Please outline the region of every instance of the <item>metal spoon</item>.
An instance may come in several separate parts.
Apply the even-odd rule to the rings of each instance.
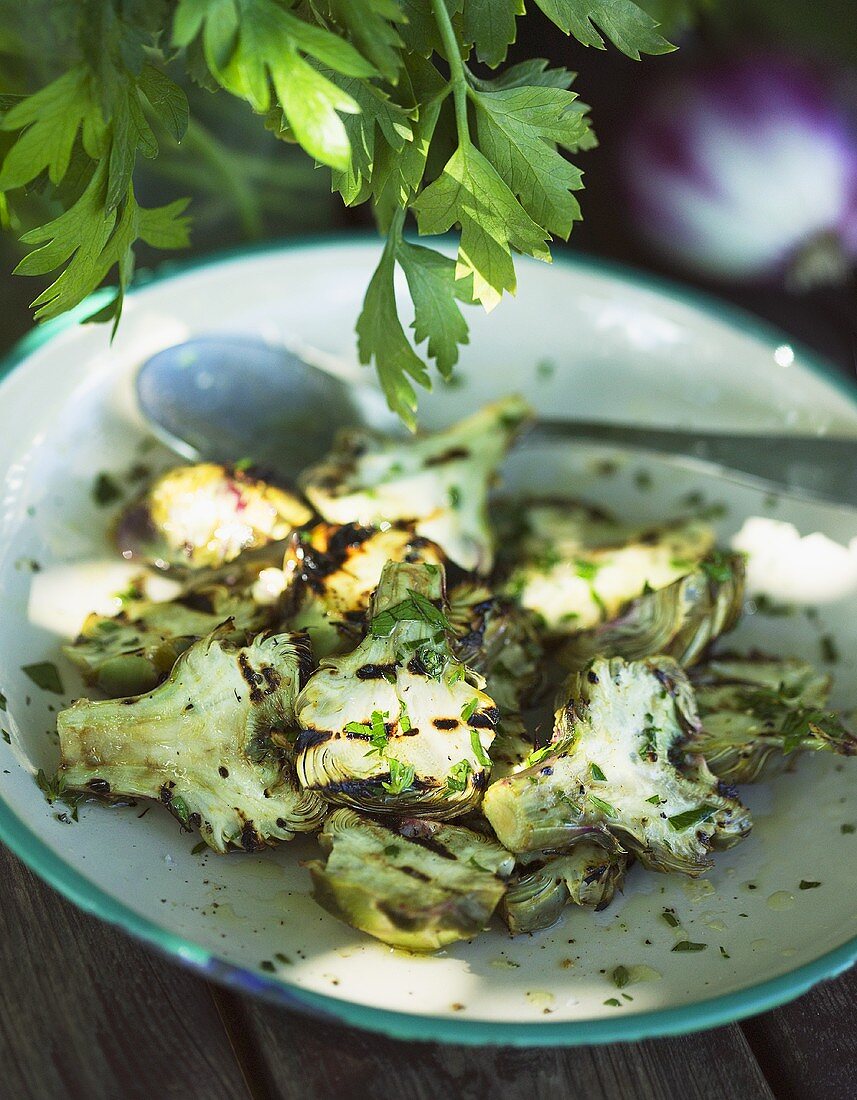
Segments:
[[[142,365],[135,380],[140,409],[156,436],[186,459],[234,462],[246,457],[293,475],[324,456],[339,428],[361,425],[399,435],[403,430],[375,388],[354,379],[348,381],[324,369],[324,355],[305,349],[297,352],[241,336],[203,336],[159,352]],[[780,434],[708,433],[596,421],[539,420],[524,438],[530,443],[556,441],[601,443],[616,448],[668,456],[706,472],[774,491],[857,506],[857,439]]]

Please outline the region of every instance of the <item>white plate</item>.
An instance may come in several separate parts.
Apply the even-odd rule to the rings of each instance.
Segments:
[[[265,855],[191,855],[197,837],[183,834],[164,809],[83,807],[78,824],[62,823],[32,781],[35,768],[55,768],[54,707],[61,701],[33,687],[19,667],[39,660],[60,660],[68,698],[82,689],[57,652],[92,607],[108,605],[129,571],[106,541],[108,515],[91,501],[93,476],[103,469],[119,475],[138,459],[145,436],[130,397],[134,369],[153,352],[196,334],[225,331],[314,344],[353,365],[353,323],[378,250],[374,243],[351,241],[254,252],[156,280],[131,294],[113,346],[104,327],[56,325],[25,343],[0,388],[0,469],[4,480],[0,524],[0,689],[9,699],[3,723],[12,743],[0,743],[0,838],[75,902],[221,981],[393,1035],[467,1042],[550,1044],[632,1039],[713,1025],[778,1004],[852,963],[857,952],[857,835],[841,828],[857,824],[857,763],[819,755],[777,781],[744,790],[757,822],[749,841],[718,857],[715,871],[700,882],[632,870],[623,896],[605,912],[571,911],[555,929],[513,940],[500,928],[427,959],[400,954],[345,927],[313,904],[300,860],[312,852],[314,841],[293,842]],[[489,319],[472,313],[472,344],[462,357],[463,384],[422,398],[421,417],[426,428],[445,424],[490,398],[518,390],[551,416],[607,417],[685,426],[832,432],[857,436],[857,392],[787,340],[714,302],[588,261],[547,266],[520,262],[520,292]],[[508,463],[507,483],[578,494],[636,517],[657,519],[680,510],[680,496],[697,489],[729,506],[719,532],[751,550],[750,581],[776,599],[799,605],[792,617],[749,616],[733,641],[819,660],[821,634],[836,637],[836,704],[857,707],[857,513],[826,506],[771,501],[755,491],[690,475],[668,464],[629,462],[610,477],[595,471],[603,451],[550,449],[519,454]],[[710,945],[699,953],[674,953],[678,934],[661,917],[665,907],[676,909],[684,937]],[[639,979],[618,992],[609,975],[621,963]],[[652,473],[652,487],[641,490],[635,476],[642,465]],[[160,464],[167,454],[155,449],[144,460]],[[801,879],[822,885],[800,890]]]

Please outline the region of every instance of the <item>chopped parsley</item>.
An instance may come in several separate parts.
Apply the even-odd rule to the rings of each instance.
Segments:
[[[825,663],[832,664],[837,662],[840,656],[838,647],[833,637],[829,634],[824,634],[819,639],[819,645],[822,659]]]
[[[184,798],[178,796],[172,798],[169,803],[169,808],[184,828],[189,828],[190,811]]]
[[[662,919],[671,927],[678,927],[680,923],[673,909],[664,909],[661,914]]]
[[[617,1007],[621,1007],[621,1001],[614,997],[608,999],[603,1002],[605,1006]]]
[[[199,841],[191,850],[191,855],[197,855],[202,854],[209,847],[205,841]]]
[[[390,781],[382,781],[383,790],[392,795],[398,795],[409,789],[413,785],[415,777],[415,770],[412,765],[403,763],[395,758],[389,758]]]
[[[786,617],[794,614],[795,608],[793,604],[778,603],[765,594],[761,593],[753,597],[753,603],[756,613],[767,616],[774,617]]]
[[[720,945],[719,948],[720,953],[723,958],[728,959],[732,957],[730,956],[722,945]]]
[[[113,503],[122,497],[122,491],[115,479],[105,472],[100,472],[95,479],[92,488],[92,497],[96,504],[102,507]]]
[[[606,781],[606,776],[600,767],[596,763],[592,762],[590,764],[590,772],[593,780],[602,782]]]
[[[647,491],[651,489],[653,484],[653,479],[651,474],[649,471],[641,469],[634,474],[634,480],[636,487],[642,491]]]
[[[817,881],[801,880],[799,884],[799,890],[805,890],[814,889],[821,886],[821,882]]]
[[[22,672],[37,686],[46,691],[59,695],[63,694],[64,690],[60,674],[55,664],[51,662],[39,662],[30,665],[22,666]]]
[[[674,952],[699,952],[707,949],[708,945],[704,943],[695,942],[687,940],[682,940],[675,944],[671,950]]]
[[[471,729],[470,734],[470,740],[473,753],[480,765],[484,767],[490,767],[492,763],[481,742],[479,733],[477,729]]]
[[[578,577],[587,581],[592,581],[596,576],[599,570],[599,566],[597,563],[583,559],[579,559],[575,561],[575,572]]]
[[[460,715],[462,722],[467,723],[476,711],[479,705],[478,697],[474,697],[466,703],[462,709]]]
[[[619,965],[612,971],[612,979],[617,988],[622,989],[630,982],[630,974],[627,968],[623,965]]]
[[[677,831],[682,831],[698,824],[708,819],[717,811],[717,807],[712,805],[703,805],[703,806],[685,811],[669,817],[668,821],[671,827]]]
[[[7,697],[0,691],[0,711],[7,712]]]
[[[412,726],[406,704],[403,700],[399,700],[400,710],[398,721],[400,732],[404,734],[408,733],[412,728]]]
[[[614,807],[609,803],[593,794],[589,793],[587,796],[588,801],[600,812],[611,818],[617,818],[617,813]]]
[[[843,823],[840,827],[840,832],[845,835],[857,833],[857,826],[851,823]]]
[[[413,621],[422,622],[441,631],[450,630],[449,622],[441,610],[422,594],[412,589],[408,589],[408,597],[396,605],[381,612],[372,618],[370,625],[371,634],[376,637],[388,637],[398,623],[404,621]]]
[[[59,772],[52,776],[47,776],[43,769],[39,769],[35,777],[35,781],[44,794],[45,798],[49,805],[59,802],[67,806],[71,813],[72,820],[78,821],[78,808],[85,799],[85,795],[81,793],[67,790],[65,776]]]
[[[468,760],[462,759],[452,767],[447,775],[445,790],[450,793],[455,793],[462,792],[466,789],[469,777],[472,771],[472,766]]]
[[[462,494],[461,489],[457,486],[453,485],[448,488],[447,496],[450,508],[456,510],[461,507],[462,499]]]
[[[700,567],[711,580],[720,583],[729,582],[733,577],[732,557],[723,551],[713,551],[707,558],[700,563]]]

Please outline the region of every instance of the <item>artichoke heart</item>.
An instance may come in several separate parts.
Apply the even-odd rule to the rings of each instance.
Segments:
[[[692,738],[700,729],[692,688],[680,666],[672,658],[658,657],[635,662],[597,659],[584,671],[569,676],[557,714],[553,743],[535,754],[530,766],[489,786],[482,809],[502,844],[516,853],[548,849],[563,850],[586,838],[616,851],[630,851],[648,868],[661,871],[680,871],[696,877],[710,866],[709,851],[730,846],[748,834],[752,820],[732,788],[716,779],[700,756],[692,754]]]
[[[348,809],[336,809],[328,818],[318,840],[327,854],[326,862],[314,861],[307,864],[312,876],[314,898],[338,919],[390,945],[415,952],[432,952],[458,940],[473,938],[486,927],[505,890],[504,880],[511,872],[515,859],[494,840],[463,827],[421,819],[383,825]]]
[[[566,854],[537,853],[521,858],[501,903],[500,912],[513,935],[532,932],[549,927],[557,921],[566,907],[571,904],[604,910],[621,887],[628,862],[627,855],[606,851],[602,845],[583,841]]]
[[[362,527],[357,524],[335,525],[320,523],[309,530],[294,535],[287,551],[283,568],[288,584],[287,596],[289,624],[292,629],[304,630],[309,634],[316,658],[352,649],[363,636],[370,598],[378,584],[382,570],[387,561],[428,562],[442,564],[445,558],[439,547],[414,532],[413,528],[405,524],[385,524],[380,528]]]
[[[745,560],[742,555],[713,551],[688,573],[669,585],[641,595],[624,608],[616,618],[569,637],[555,654],[558,662],[567,668],[580,669],[596,656],[618,656],[632,661],[654,654],[670,656],[687,668],[701,659],[714,641],[737,625],[741,612],[744,593]]]
[[[195,641],[214,630],[227,619],[231,619],[235,638],[240,641],[275,624],[278,610],[276,603],[258,603],[254,593],[256,582],[268,563],[259,560],[224,568],[186,586],[175,599],[159,602],[142,598],[129,600],[116,616],[88,615],[75,642],[63,647],[64,654],[78,668],[87,684],[96,687],[112,698],[143,694],[163,682],[179,656]]]
[[[698,666],[692,674],[703,729],[695,739],[695,746],[715,774],[730,783],[751,783],[780,772],[797,752],[824,751],[846,756],[857,754],[857,738],[827,706],[831,682],[829,677],[802,660],[769,658],[758,653],[744,657],[722,657]]]
[[[311,510],[295,495],[253,476],[249,472],[209,463],[174,468],[162,474],[121,514],[116,531],[116,543],[124,556],[138,558],[159,568],[180,567],[188,570],[219,566],[235,559],[242,552],[286,539],[293,529],[306,523],[311,518]]]
[[[478,802],[486,784],[491,762],[488,756],[498,715],[493,699],[483,691],[484,680],[454,657],[445,609],[444,569],[438,565],[389,562],[384,568],[370,608],[369,634],[350,655],[324,658],[298,698],[295,708],[299,725],[296,766],[300,782],[335,803],[381,813],[430,815],[441,820],[459,816]]]
[[[232,846],[252,852],[274,841],[319,828],[326,809],[322,799],[296,785],[285,747],[294,730],[294,700],[310,657],[305,636],[284,634],[258,639],[244,648],[228,641],[231,623],[191,645],[179,658],[166,682],[145,695],[114,700],[78,701],[57,716],[62,757],[61,770],[67,788],[110,797],[142,797],[160,800],[186,828],[197,826],[205,843],[222,853]]]
[[[590,629],[615,618],[633,599],[666,587],[688,573],[713,550],[715,538],[710,526],[696,519],[677,520],[661,526],[627,527],[600,510],[570,500],[515,502],[513,506],[516,528],[507,542],[505,554],[506,591],[527,608],[539,614],[549,636],[562,637]]]
[[[468,571],[489,572],[493,561],[493,537],[488,519],[487,496],[500,462],[532,411],[521,398],[511,397],[489,405],[446,430],[406,440],[387,439],[361,430],[341,434],[330,456],[301,475],[300,484],[307,497],[324,519],[331,523],[372,525],[400,520],[412,522],[418,534],[435,542],[451,561]]]

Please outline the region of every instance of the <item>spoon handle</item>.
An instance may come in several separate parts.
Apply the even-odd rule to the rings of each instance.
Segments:
[[[527,435],[529,442],[583,441],[605,444],[624,450],[642,451],[677,458],[684,464],[734,480],[743,481],[768,490],[809,497],[857,507],[857,438],[770,434],[710,433],[692,430],[670,429],[596,421],[539,420]]]

